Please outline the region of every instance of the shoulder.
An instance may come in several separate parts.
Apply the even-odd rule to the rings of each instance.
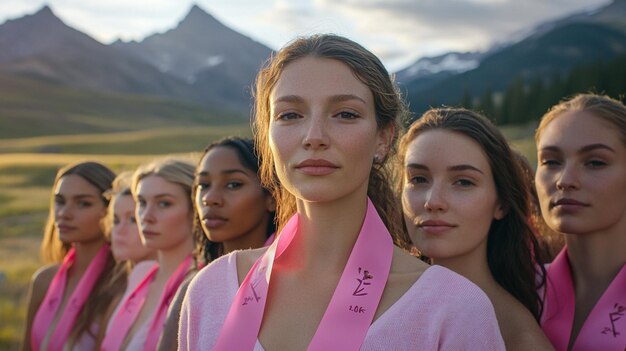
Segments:
[[[47,265],[37,270],[33,275],[31,281],[33,288],[36,292],[39,289],[47,290],[47,288],[50,284],[55,275],[58,271],[60,266],[59,264],[50,264],[52,265]]]
[[[552,350],[552,346],[535,319],[528,309],[507,292],[506,295],[496,297],[493,301],[501,330],[506,343],[511,350]]]

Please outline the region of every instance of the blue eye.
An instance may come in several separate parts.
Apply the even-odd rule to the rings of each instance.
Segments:
[[[207,190],[210,186],[210,184],[208,183],[199,183],[197,184],[197,188],[200,192],[201,191]]]
[[[475,185],[475,183],[467,179],[460,179],[458,180],[454,183],[463,187],[469,187]]]
[[[351,120],[361,117],[356,113],[348,111],[342,111],[334,116],[342,119]]]
[[[559,165],[559,162],[557,160],[551,159],[542,159],[540,163],[541,165],[546,166],[554,166]]]
[[[287,120],[294,120],[302,117],[298,114],[294,112],[286,112],[278,115],[277,119],[286,121]]]
[[[427,178],[423,176],[412,176],[414,177],[409,177],[408,182],[412,184],[424,184],[428,182]]]
[[[172,205],[171,202],[167,201],[160,201],[159,203],[158,201],[158,206],[162,208],[167,208],[171,206]]]

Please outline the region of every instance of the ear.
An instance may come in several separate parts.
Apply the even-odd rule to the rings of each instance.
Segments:
[[[506,208],[498,202],[495,207],[493,217],[496,220],[501,220],[508,212],[508,208]]]
[[[377,143],[376,150],[375,154],[379,156],[381,160],[385,160],[389,151],[393,141],[393,137],[395,136],[395,126],[391,122],[389,125],[378,131],[377,136]]]
[[[265,202],[266,210],[269,212],[275,212],[276,210],[276,202],[274,198],[271,194],[265,193]]]

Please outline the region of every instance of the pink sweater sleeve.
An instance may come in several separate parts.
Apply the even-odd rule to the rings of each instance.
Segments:
[[[182,303],[179,327],[179,350],[210,350],[218,335],[231,303],[238,288],[238,280],[236,274],[236,257],[233,253],[220,258],[198,272],[190,284]]]
[[[435,266],[430,269],[436,268],[430,273],[436,273],[436,277],[429,281],[430,293],[430,305],[432,309],[440,309],[436,311],[425,312],[426,317],[430,314],[438,316],[439,324],[432,326],[439,329],[439,350],[506,350],[500,331],[493,306],[484,292],[477,286],[463,277],[442,267]]]

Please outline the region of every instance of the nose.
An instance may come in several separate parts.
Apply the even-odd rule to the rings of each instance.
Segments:
[[[212,186],[201,195],[202,205],[206,207],[212,207],[216,206],[218,207],[223,205],[223,194],[217,186]]]
[[[55,213],[57,218],[62,219],[68,220],[72,218],[72,213],[71,206],[67,204],[62,204],[64,205],[55,205]]]
[[[328,148],[329,144],[329,140],[327,132],[327,126],[326,124],[327,120],[323,114],[319,113],[316,113],[311,115],[311,116],[308,120],[306,132],[303,139],[303,146],[307,149],[314,149],[312,150]]]
[[[429,190],[427,194],[425,203],[424,204],[424,208],[429,212],[443,212],[447,211],[448,207],[447,200],[446,202],[444,191],[439,185],[433,185]]]
[[[150,204],[146,204],[143,206],[137,206],[136,215],[139,219],[139,222],[142,224],[151,223],[155,223],[154,206]]]
[[[570,163],[571,164],[565,164],[562,168],[560,173],[556,181],[556,186],[558,190],[570,190],[579,189],[580,185],[577,172],[575,165]]]

